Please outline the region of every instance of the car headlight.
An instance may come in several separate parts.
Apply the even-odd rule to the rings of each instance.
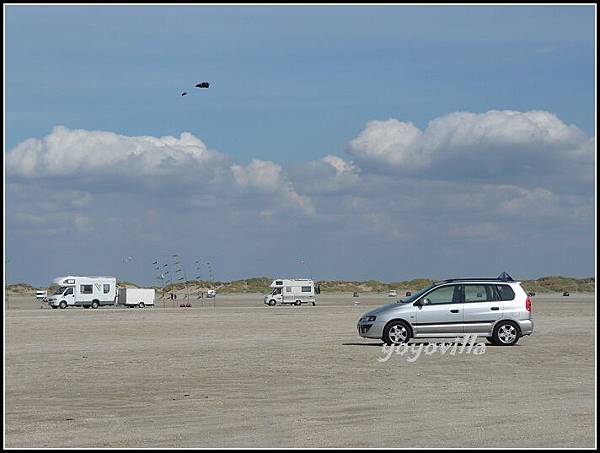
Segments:
[[[363,319],[364,322],[374,322],[376,320],[376,316],[365,316]]]

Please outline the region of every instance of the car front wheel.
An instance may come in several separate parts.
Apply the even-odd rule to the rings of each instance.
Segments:
[[[385,328],[383,334],[383,339],[385,343],[389,345],[396,344],[404,343],[408,342],[411,336],[410,328],[406,322],[402,321],[391,321]]]

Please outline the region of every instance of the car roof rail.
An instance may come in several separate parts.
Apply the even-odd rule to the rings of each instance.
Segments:
[[[514,280],[512,279],[507,279],[501,278],[495,277],[497,278],[457,278],[442,280],[438,282],[435,283],[439,284],[441,283],[462,282],[514,282]]]

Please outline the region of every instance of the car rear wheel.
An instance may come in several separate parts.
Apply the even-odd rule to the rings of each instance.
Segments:
[[[409,326],[406,322],[402,321],[391,321],[385,328],[383,334],[383,339],[385,343],[389,345],[396,344],[405,343],[409,340],[411,335]]]
[[[492,340],[493,344],[500,346],[511,346],[517,343],[519,339],[520,335],[518,328],[513,322],[509,321],[502,321],[498,323],[494,329]]]

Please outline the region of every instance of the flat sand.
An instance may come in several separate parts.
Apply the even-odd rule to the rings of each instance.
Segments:
[[[390,300],[384,295],[321,295],[317,307],[265,307],[260,295],[217,296],[215,309],[208,301],[193,300],[193,308],[157,307],[142,309],[119,308],[46,310],[31,298],[11,297],[5,315],[5,447],[595,447],[595,296],[575,294],[570,297],[538,294],[533,302],[535,333],[512,347],[487,346],[485,354],[423,355],[413,362],[398,354],[381,363],[381,343],[358,338],[355,325],[361,314]]]

